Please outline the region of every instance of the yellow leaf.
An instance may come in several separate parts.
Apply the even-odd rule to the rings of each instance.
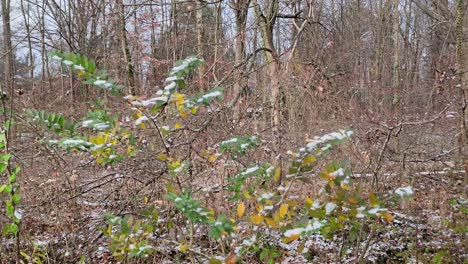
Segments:
[[[157,160],[161,161],[165,161],[166,159],[166,154],[164,153],[159,153],[157,156]]]
[[[276,181],[276,182],[280,180],[281,174],[281,167],[280,169],[279,167],[275,169],[274,176],[274,181]]]
[[[265,222],[270,226],[274,228],[276,225],[276,221],[275,223],[274,219],[270,218],[265,218]]]
[[[209,155],[209,161],[213,163],[214,162],[216,161],[217,157],[216,155]]]
[[[241,201],[238,206],[237,209],[237,215],[239,218],[243,218],[242,217],[245,211],[245,205],[243,201]]]
[[[294,234],[288,237],[284,237],[283,240],[284,243],[288,243],[298,239],[300,238],[300,234]]]
[[[316,157],[312,155],[305,157],[303,161],[304,164],[308,164],[312,163],[316,161]]]
[[[303,252],[305,248],[305,242],[302,242],[298,247],[297,252],[302,253],[303,253]]]
[[[110,135],[110,133],[103,133],[103,138],[104,142],[107,142]]]
[[[187,112],[183,111],[185,110],[179,109],[179,113],[182,118],[186,118],[188,116]]]
[[[98,157],[96,160],[96,163],[101,164],[103,162],[103,158],[102,157]]]
[[[174,162],[173,161],[170,165],[174,168],[176,168],[180,167],[181,163],[181,162],[182,161],[178,160]]]
[[[341,183],[341,188],[344,190],[349,190],[349,186],[345,184]]]
[[[308,206],[310,206],[314,203],[312,199],[308,197],[306,197],[305,201]]]
[[[189,250],[189,245],[182,243],[181,243],[179,247],[179,251],[181,252],[185,252],[188,248]]]
[[[181,123],[177,123],[174,125],[174,129],[178,129],[182,127],[182,124]]]
[[[144,202],[147,203],[148,203],[148,197],[146,195],[144,198]]]
[[[146,127],[147,127],[145,123],[143,123],[143,122],[139,124],[139,127],[142,129],[146,129]]]
[[[104,143],[105,141],[105,139],[101,136],[103,135],[100,135],[96,136],[95,140],[95,144],[100,145]]]
[[[127,155],[129,155],[133,150],[132,146],[128,146],[127,149]]]
[[[389,222],[391,222],[394,218],[390,213],[386,212],[381,212],[379,215],[384,218]]]
[[[243,190],[243,196],[247,199],[249,200],[251,197],[249,193],[245,190]]]
[[[277,210],[273,215],[273,219],[275,222],[279,222],[281,220],[279,214],[279,213]]]
[[[285,217],[288,211],[288,204],[284,204],[284,202],[280,207],[279,212],[279,216],[282,218],[284,218],[284,215]]]
[[[213,208],[209,208],[209,212],[207,218],[210,220],[215,220],[215,212]]]
[[[197,112],[197,108],[195,107],[191,107],[190,110],[190,111],[194,116]]]
[[[352,196],[351,195],[348,199],[349,202],[353,204],[354,204],[358,203],[358,199],[357,201],[356,197]]]
[[[82,76],[86,75],[86,72],[82,71],[78,71],[77,75],[78,73],[78,76]]]
[[[263,221],[263,216],[261,215],[254,215],[250,217],[250,218],[252,222],[253,223],[257,225],[261,224]]]
[[[371,193],[373,194],[370,194],[369,199],[370,204],[372,207],[376,207],[379,203],[379,202],[375,193]]]
[[[184,103],[184,99],[185,95],[183,94],[178,93],[174,93],[173,95],[174,101],[175,101],[177,106],[178,106]]]

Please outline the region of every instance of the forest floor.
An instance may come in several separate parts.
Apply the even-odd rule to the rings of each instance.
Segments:
[[[465,233],[467,224],[466,172],[425,173],[411,175],[414,192],[414,198],[391,211],[395,218],[391,223],[373,233],[361,245],[359,249],[348,247],[341,236],[337,235],[334,239],[328,240],[318,234],[289,243],[283,243],[279,232],[265,232],[269,240],[281,253],[281,257],[276,259],[276,263],[385,263],[464,263],[468,262],[467,242]],[[114,263],[107,248],[107,242],[98,230],[105,226],[103,215],[110,211],[123,214],[135,212],[135,201],[122,202],[124,193],[134,192],[132,187],[137,183],[117,172],[110,169],[99,174],[84,170],[63,177],[58,174],[46,177],[36,170],[37,178],[30,178],[23,188],[25,218],[23,224],[24,228],[22,239],[35,244],[39,251],[46,253],[50,263],[76,263],[78,256],[87,256],[99,263]],[[147,261],[147,263],[171,263],[178,258],[182,263],[191,261],[183,261],[184,255],[176,256],[179,244],[170,242],[185,239],[175,234],[153,238],[163,242],[157,250],[166,253]],[[220,249],[210,247],[203,227],[196,227],[195,246],[191,250],[201,255],[210,255]],[[167,208],[161,199],[153,202],[161,210],[159,221],[162,225],[167,221],[165,214]],[[2,244],[8,248],[13,247],[14,241],[3,240]],[[258,259],[247,256],[246,263],[257,263]],[[368,181],[367,177],[362,177],[356,181]],[[204,182],[199,189],[210,187]],[[152,188],[142,189],[142,194]],[[221,260],[228,256],[217,256]],[[343,250],[341,257],[336,253]],[[220,185],[212,182],[214,188]],[[2,263],[10,263],[3,258]],[[234,246],[229,251],[236,250]]]
[[[15,145],[16,160],[22,167],[21,185],[23,218],[21,228],[21,248],[30,255],[41,258],[43,263],[76,263],[81,258],[91,259],[91,263],[117,263],[109,250],[108,240],[100,230],[106,227],[104,215],[110,213],[123,216],[135,214],[153,204],[159,213],[158,228],[167,231],[150,238],[155,241],[157,253],[144,260],[133,261],[137,263],[209,263],[207,256],[213,256],[230,264],[229,259],[241,244],[248,241],[235,241],[222,248],[208,238],[206,227],[194,225],[194,244],[186,254],[179,251],[180,243],[185,240],[186,228],[180,217],[174,217],[173,207],[165,198],[164,186],[159,182],[159,167],[153,167],[154,154],[149,151],[137,160],[129,159],[113,167],[103,167],[94,163],[94,159],[87,154],[72,152],[66,155],[55,153],[34,139],[36,134]],[[288,243],[283,242],[280,231],[263,231],[267,242],[279,255],[273,263],[468,263],[468,255],[466,234],[468,223],[467,172],[451,167],[450,156],[444,156],[444,161],[423,163],[403,170],[391,160],[392,149],[397,144],[389,145],[386,150],[389,154],[379,173],[380,193],[393,193],[396,188],[410,185],[414,191],[414,197],[390,208],[393,221],[363,228],[366,235],[357,247],[347,244],[340,233],[329,240],[317,234]],[[373,174],[365,157],[369,155],[376,157],[381,148],[384,137],[379,138],[379,144],[370,142],[368,146],[363,145],[365,132],[357,133],[356,141],[330,158],[350,157],[355,184],[364,190],[370,191]],[[229,168],[204,168],[191,184],[195,196],[206,204],[223,211],[236,211],[226,205],[222,187],[226,184],[225,173],[229,173]],[[428,141],[432,149],[448,149],[443,137],[432,131],[424,131],[432,137],[410,132],[407,145],[425,146],[421,141]],[[15,240],[2,238],[0,245],[0,263],[12,263]],[[316,181],[312,188],[307,187],[294,190],[301,198],[305,194],[320,195],[321,181]],[[247,254],[241,263],[262,263],[255,254]],[[178,223],[175,228],[168,230],[168,225],[173,222]],[[443,136],[447,127],[441,126],[439,134]],[[2,212],[0,221],[7,221]],[[415,149],[421,153],[426,150]],[[266,148],[259,146],[260,151]]]

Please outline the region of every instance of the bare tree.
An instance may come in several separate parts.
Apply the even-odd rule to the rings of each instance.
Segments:
[[[129,90],[130,94],[135,94],[137,93],[135,85],[135,76],[134,68],[127,38],[126,22],[125,7],[123,0],[117,0],[117,8],[119,35],[121,50],[125,66],[126,76],[126,83]]]

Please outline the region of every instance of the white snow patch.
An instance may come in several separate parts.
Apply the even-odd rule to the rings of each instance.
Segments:
[[[340,176],[344,176],[344,172],[343,168],[339,168],[339,169],[331,173],[330,172],[330,176],[335,176],[333,177]]]
[[[135,125],[139,125],[145,121],[149,120],[148,117],[144,116],[142,116],[136,120],[135,121]]]
[[[208,93],[204,95],[200,98],[199,98],[197,102],[200,103],[204,101],[205,99],[209,99],[219,96],[220,96],[223,94],[219,91],[215,91]]]
[[[103,85],[107,82],[104,80],[96,80],[94,83],[94,85]]]
[[[402,187],[395,190],[395,194],[399,195],[400,197],[409,196],[410,196],[414,194],[414,192],[411,186],[406,186],[408,187]]]
[[[274,195],[273,193],[265,193],[267,194],[262,194],[258,199],[258,201],[265,200],[272,198]]]
[[[338,206],[334,203],[331,202],[327,203],[325,207],[326,213],[326,215],[328,215]]]
[[[290,237],[294,235],[300,235],[302,232],[307,231],[303,228],[293,228],[295,229],[287,230],[284,234],[285,237]]]

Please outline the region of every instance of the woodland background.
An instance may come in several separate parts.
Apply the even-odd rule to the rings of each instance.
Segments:
[[[144,196],[164,208],[164,183],[173,181],[154,159],[158,152],[168,146],[192,162],[189,180],[182,182],[197,191],[208,186],[212,192],[206,195],[206,203],[227,212],[233,207],[223,208],[222,191],[224,180],[249,161],[271,159],[280,162],[287,151],[316,136],[340,129],[352,129],[355,134],[350,142],[332,154],[331,159],[348,159],[353,177],[365,192],[385,193],[401,186],[411,185],[416,190],[413,200],[398,207],[421,229],[410,229],[404,236],[442,243],[439,248],[416,243],[403,251],[425,263],[442,251],[448,262],[466,263],[466,227],[460,232],[447,231],[466,224],[466,212],[453,211],[453,201],[466,209],[466,172],[468,165],[468,65],[468,2],[463,0],[177,0],[2,0],[1,85],[4,94],[3,109],[14,109],[15,124],[10,134],[12,161],[22,167],[20,176],[22,199],[21,249],[32,256],[34,240],[47,241],[47,263],[75,262],[83,255],[90,260],[109,261],[107,252],[95,252],[104,243],[99,228],[104,222],[102,215],[106,212],[129,214],[142,207]],[[42,144],[51,135],[26,117],[26,108],[59,113],[75,121],[90,109],[102,107],[126,117],[128,104],[102,89],[96,89],[48,55],[54,50],[83,54],[96,62],[97,68],[106,70],[109,76],[124,87],[121,93],[143,99],[155,94],[176,61],[193,54],[205,61],[188,79],[187,94],[195,94],[219,86],[224,86],[224,100],[216,101],[188,122],[180,132],[160,143],[154,129],[146,129],[137,139],[141,149],[138,154],[112,167],[96,164],[95,158],[73,152],[71,153]],[[212,164],[204,153],[210,152],[215,144],[233,135],[256,135],[262,139],[251,159],[235,164]],[[0,247],[3,264],[14,258],[14,241],[5,236]],[[317,262],[332,261],[330,256],[317,249]],[[174,262],[172,253],[162,259]],[[318,193],[314,188],[297,191]],[[383,262],[399,262],[394,259],[379,260]],[[99,98],[98,102],[89,106],[88,102]]]

